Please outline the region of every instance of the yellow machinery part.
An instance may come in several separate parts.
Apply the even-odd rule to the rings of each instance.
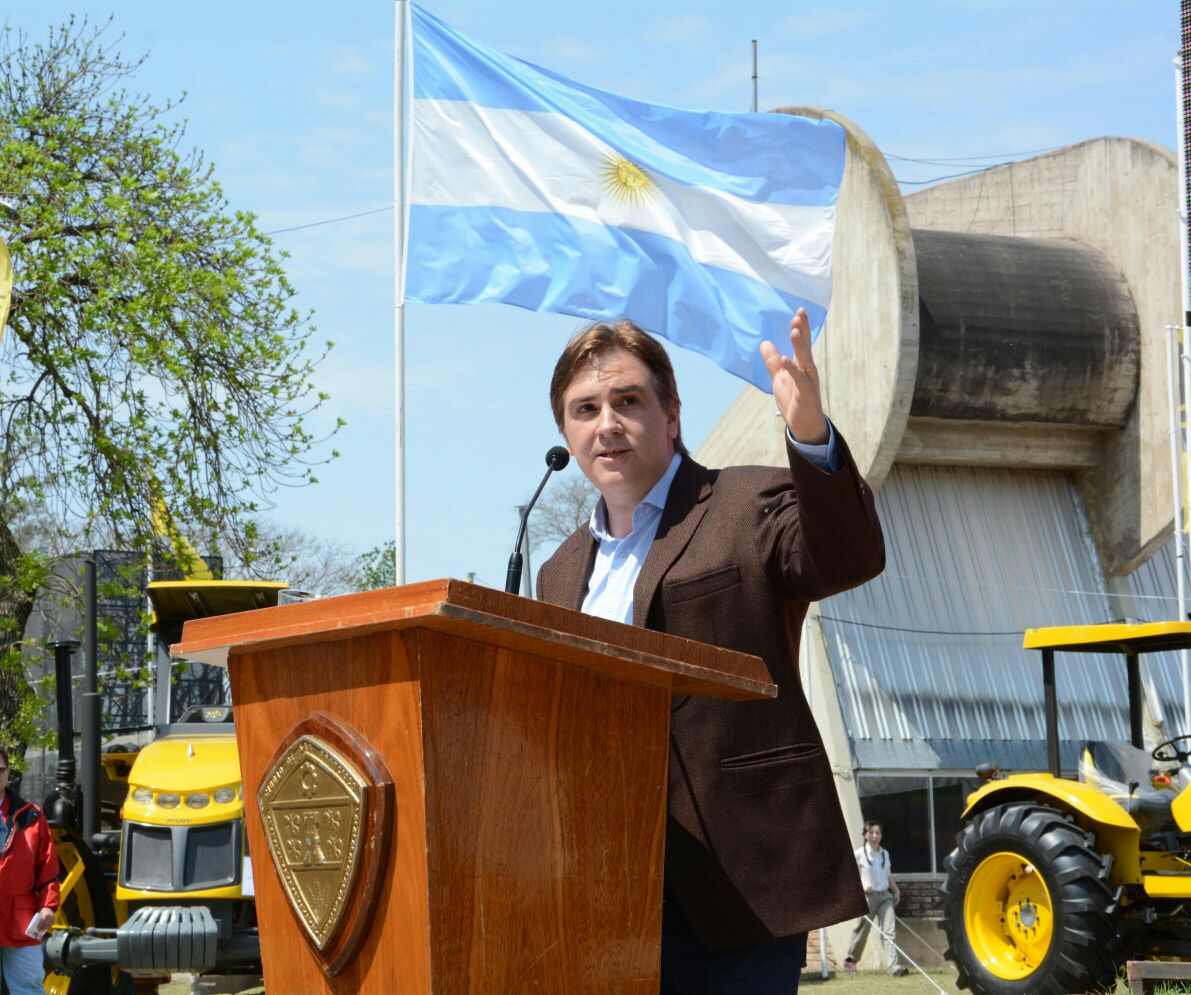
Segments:
[[[964,897],[964,912],[966,933],[974,954],[990,973],[1005,980],[1018,981],[1031,975],[1044,960],[1051,947],[1054,924],[1054,912],[1050,893],[1042,877],[1027,859],[1013,852],[1001,851],[984,858],[973,872]]]
[[[54,972],[48,972],[45,977],[44,988],[46,995],[69,995],[69,989],[71,981],[70,976],[61,974]]]
[[[1050,649],[1081,652],[1101,652],[1113,654],[1128,652],[1143,653],[1182,648],[1191,645],[1191,621],[1168,621],[1164,622],[1119,623],[1048,627],[1025,630],[1023,644],[1024,649]]]
[[[5,242],[0,238],[0,337],[2,337],[11,305],[14,274],[10,253]]]
[[[95,926],[96,916],[89,890],[83,881],[85,868],[78,849],[73,840],[66,838],[56,839],[56,848],[60,864],[65,874],[60,886],[60,905],[55,918],[54,926],[64,928],[72,925],[67,916],[68,904],[73,896],[76,903],[77,915],[84,926]]]
[[[1172,815],[1180,830],[1185,833],[1191,831],[1191,785],[1181,791],[1172,802],[1171,807]]]
[[[137,752],[130,751],[128,752],[118,752],[106,753],[101,756],[101,762],[109,779],[113,781],[127,781],[132,767],[138,755]]]
[[[162,890],[136,890],[117,885],[115,892],[116,898],[122,902],[147,902],[153,904],[160,904],[167,899],[183,898],[188,904],[200,904],[206,901],[222,899],[231,900],[241,900],[245,898],[240,884],[225,887],[181,892],[172,889]]]
[[[1076,781],[1057,778],[1047,772],[1014,775],[989,781],[967,797],[968,804],[963,816],[966,820],[977,812],[1004,803],[1026,799],[1049,805],[1074,816],[1079,826],[1097,835],[1097,850],[1114,858],[1109,878],[1113,886],[1142,883],[1142,867],[1139,854],[1140,832],[1138,825],[1118,803],[1092,786]]]
[[[243,809],[238,754],[234,735],[230,732],[187,735],[171,733],[141,748],[128,779],[130,790],[123,807],[123,818],[133,822],[164,826],[191,826],[220,823],[241,817]],[[157,805],[157,798],[163,791],[177,796],[180,802],[170,809]],[[209,800],[203,807],[193,808],[187,806],[186,797],[193,793],[205,794]],[[215,802],[214,793],[221,788],[230,788],[235,794],[231,801]],[[137,789],[150,789],[152,800],[140,801],[136,798]]]
[[[54,828],[55,847],[62,870],[62,879],[60,883],[60,903],[52,929],[103,927],[112,928],[125,919],[127,914],[125,905],[118,901],[112,901],[108,893],[93,897],[86,873],[86,868],[77,837],[72,831]],[[45,986],[46,995],[67,995],[71,991],[72,977],[51,972],[46,975]],[[96,908],[97,900],[103,907],[102,913]],[[118,972],[113,968],[112,974],[113,980]],[[76,976],[75,982],[82,983]]]
[[[1185,875],[1169,876],[1143,875],[1143,883],[1147,896],[1155,898],[1178,899],[1184,899],[1191,898],[1191,872],[1184,868]]]
[[[967,819],[976,811],[1001,803],[996,795],[1006,795],[1005,800],[1016,800],[1028,795],[1040,799],[1045,798],[1061,809],[1086,817],[1090,822],[1139,833],[1137,824],[1119,804],[1092,786],[1076,781],[1057,778],[1045,772],[1013,775],[990,781],[968,796],[968,804],[962,818]]]

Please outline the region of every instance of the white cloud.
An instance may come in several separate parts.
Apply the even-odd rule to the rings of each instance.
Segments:
[[[688,14],[657,21],[648,30],[649,36],[661,44],[670,45],[690,45],[714,39],[715,35],[714,25],[710,19],[704,16],[693,14]]]
[[[363,49],[353,46],[338,46],[330,49],[327,53],[327,61],[329,69],[334,73],[341,76],[357,78],[365,78],[374,75],[378,67],[376,62]]]
[[[832,35],[853,33],[860,27],[874,23],[878,13],[872,9],[865,10],[855,6],[840,4],[794,15],[782,21],[777,33],[790,36],[795,43],[804,38],[821,38]],[[896,16],[891,10],[891,16]]]
[[[594,65],[609,58],[607,49],[588,44],[572,36],[560,35],[553,38],[545,44],[544,49],[548,54],[548,58],[543,63],[553,70],[573,77],[573,68],[577,66]]]

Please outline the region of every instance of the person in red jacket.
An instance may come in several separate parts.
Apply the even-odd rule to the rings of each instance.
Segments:
[[[0,968],[11,995],[44,995],[44,974],[41,938],[53,923],[60,899],[59,863],[50,829],[44,814],[37,806],[22,799],[8,787],[9,777],[8,752],[0,746],[0,925]]]

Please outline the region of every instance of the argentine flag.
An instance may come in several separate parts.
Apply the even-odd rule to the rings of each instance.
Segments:
[[[476,44],[411,4],[413,49],[412,152],[405,300],[426,303],[502,303],[596,320],[628,317],[650,332],[709,357],[724,369],[769,392],[772,383],[757,349],[765,338],[788,354],[790,317],[804,306],[817,337],[829,305],[834,212],[845,160],[845,133],[837,123],[781,114],[693,112],[635,101],[579,84],[541,68]]]

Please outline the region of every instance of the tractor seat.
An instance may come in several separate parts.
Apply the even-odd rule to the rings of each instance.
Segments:
[[[1178,831],[1171,812],[1171,803],[1177,795],[1176,791],[1154,789],[1151,782],[1155,772],[1150,753],[1122,740],[1084,742],[1080,753],[1079,780],[1099,790],[1119,803],[1137,823],[1143,834],[1151,834]]]

